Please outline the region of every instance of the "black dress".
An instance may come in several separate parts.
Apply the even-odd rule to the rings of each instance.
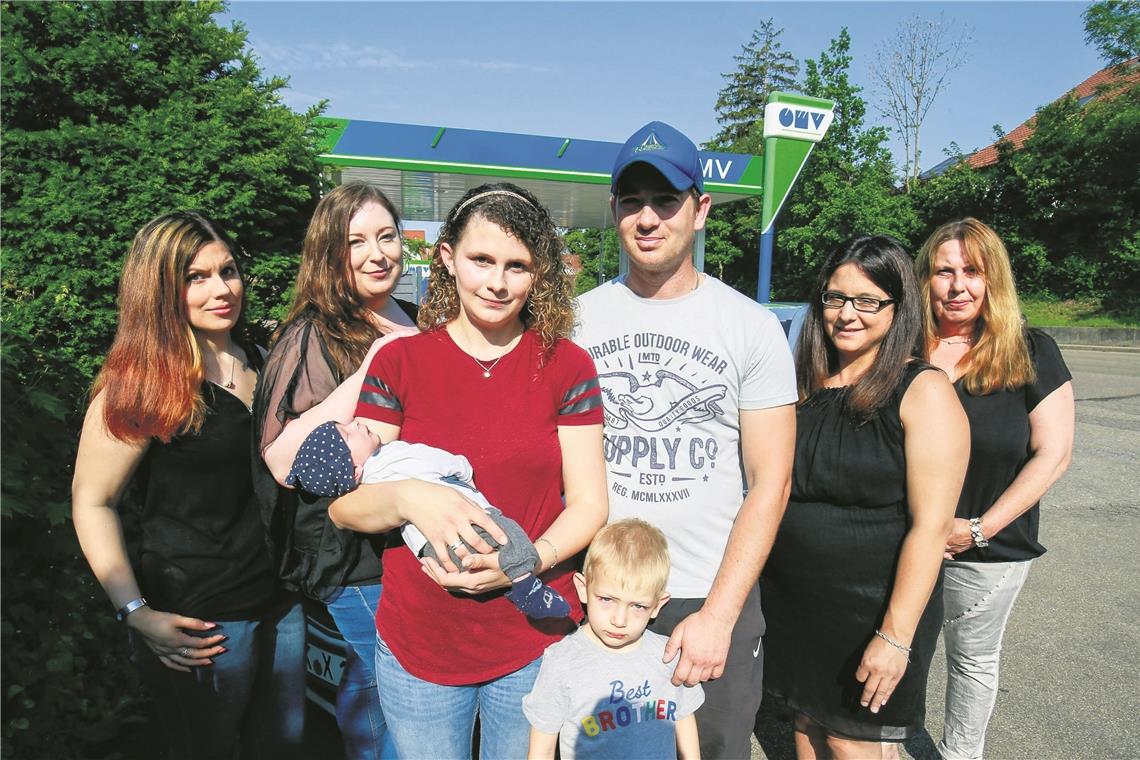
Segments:
[[[898,408],[908,386],[921,371],[934,370],[929,364],[911,362],[892,398],[876,417],[856,427],[843,412],[846,389],[821,389],[798,409],[796,445],[791,496],[762,579],[762,599],[768,627],[764,643],[765,689],[792,709],[807,716],[833,734],[866,741],[903,741],[923,725],[927,674],[941,624],[941,576],[916,630],[908,667],[887,704],[876,715],[858,703],[864,687],[854,676],[864,651],[886,613],[903,539],[909,527],[904,437]]]

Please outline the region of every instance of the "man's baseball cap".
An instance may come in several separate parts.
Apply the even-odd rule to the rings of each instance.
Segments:
[[[645,163],[658,170],[677,191],[685,191],[693,187],[703,194],[703,179],[697,146],[686,136],[665,122],[653,121],[638,129],[624,144],[617,155],[611,174],[611,189],[615,191],[621,174],[628,168],[637,163]]]

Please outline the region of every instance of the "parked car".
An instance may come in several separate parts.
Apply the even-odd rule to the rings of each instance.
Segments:
[[[773,311],[780,320],[789,343],[794,353],[797,341],[808,312],[810,305],[806,303],[771,303],[765,305],[769,310]]]

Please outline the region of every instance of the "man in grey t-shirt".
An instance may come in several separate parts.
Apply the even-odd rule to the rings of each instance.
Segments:
[[[667,589],[673,598],[650,628],[669,637],[665,660],[678,656],[673,683],[705,683],[706,703],[696,714],[703,757],[747,758],[762,686],[761,636],[764,630],[757,581],[786,505],[794,447],[796,389],[790,352],[778,321],[768,310],[695,269],[691,259],[696,231],[703,229],[712,199],[705,192],[697,148],[687,137],[664,123],[651,122],[633,134],[620,151],[612,173],[612,207],[621,243],[629,256],[629,273],[580,297],[581,325],[574,339],[594,357],[603,389],[610,520],[637,515],[662,529],[668,539],[673,565]]]

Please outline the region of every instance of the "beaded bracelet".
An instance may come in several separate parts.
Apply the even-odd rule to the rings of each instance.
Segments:
[[[552,551],[554,556],[554,560],[551,566],[552,567],[558,564],[559,560],[559,557],[557,549],[549,540],[544,537],[539,537],[535,542],[541,541],[545,543],[550,547]]]
[[[889,637],[880,630],[876,629],[874,634],[903,653],[909,665],[910,661],[909,656],[911,652],[911,648],[903,645]]]

